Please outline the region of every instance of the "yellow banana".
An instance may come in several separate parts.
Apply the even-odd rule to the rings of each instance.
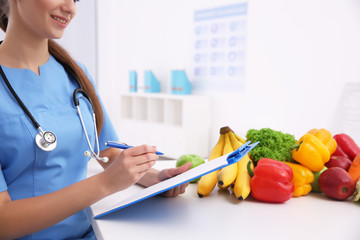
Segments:
[[[221,155],[225,155],[234,151],[230,140],[230,134],[229,136],[230,131],[224,135],[224,143],[223,154]]]
[[[234,149],[235,150],[239,148],[239,147],[245,143],[245,140],[237,135],[235,132],[231,132],[230,134],[230,138],[232,145]],[[235,183],[237,179],[239,179],[238,182],[243,178],[239,176],[243,174],[242,172],[241,174],[241,170],[242,168],[240,163],[239,163],[241,160],[237,163],[237,174],[236,179],[230,186],[231,191],[236,195],[235,192]],[[238,183],[237,182],[237,187],[239,188],[240,184]],[[241,189],[237,189],[237,194],[240,190],[241,193]],[[247,162],[249,161],[247,160],[246,160]]]
[[[234,192],[234,188],[235,182],[231,184],[230,187],[231,192],[235,193]]]
[[[198,183],[197,190],[198,196],[201,198],[210,194],[216,185],[217,181],[217,175],[219,171],[220,170],[216,170],[201,177]]]
[[[232,146],[233,150],[235,150],[239,148],[240,146],[244,144],[243,142],[239,141],[237,137],[236,138],[236,134],[232,131],[229,132],[230,139]]]
[[[222,168],[219,172],[217,176],[217,180],[218,184],[221,188],[227,188],[230,184],[234,182],[237,174],[237,164],[233,164],[226,167]],[[230,131],[225,134],[225,141],[223,155],[230,153],[234,151],[230,138],[230,133],[231,135],[232,131]]]
[[[219,185],[218,183],[217,185],[220,190],[222,190],[227,191],[229,187],[229,186],[224,187]]]
[[[246,139],[243,138],[239,136],[234,132],[234,134],[238,141],[242,143],[243,144],[245,144],[247,142]]]
[[[197,188],[197,192],[199,197],[201,197],[209,195],[212,191],[216,185],[217,181],[217,175],[219,171],[220,170],[215,170],[217,171],[212,172],[201,177],[198,183]],[[220,135],[219,140],[212,150],[209,157],[208,161],[210,161],[219,157],[223,155],[223,151],[225,142],[225,135],[221,134]]]
[[[251,168],[254,169],[254,166],[248,154],[241,159],[241,160],[237,162],[238,170],[236,179],[232,190],[235,195],[239,200],[243,200],[247,198],[250,193],[251,189],[250,186],[250,182],[251,178],[248,172],[247,167],[248,162],[251,161]]]

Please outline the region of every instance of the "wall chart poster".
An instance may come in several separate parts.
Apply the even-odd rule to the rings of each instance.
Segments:
[[[191,72],[192,85],[195,91],[243,91],[245,83],[245,57],[246,35],[246,19],[248,6],[247,2],[242,3],[194,11],[194,37],[192,49]]]

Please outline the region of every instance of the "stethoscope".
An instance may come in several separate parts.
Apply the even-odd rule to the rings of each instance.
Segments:
[[[78,113],[81,123],[90,151],[85,151],[84,155],[88,157],[92,157],[100,161],[108,162],[108,158],[99,156],[100,151],[96,125],[96,121],[94,108],[89,96],[83,89],[78,79],[73,71],[64,64],[62,64],[67,72],[70,72],[77,82],[80,87],[74,90],[73,95],[73,101]],[[38,131],[37,135],[35,137],[35,141],[37,146],[44,151],[52,151],[56,148],[57,144],[57,138],[55,134],[51,131],[44,131],[20,98],[12,87],[7,78],[0,64],[0,73],[4,81],[11,93],[18,103],[22,109],[30,119],[34,126]],[[96,153],[91,145],[85,125],[82,116],[81,111],[79,105],[81,105],[77,96],[80,92],[89,102],[91,106],[92,110],[92,114],[94,126],[95,138],[95,142],[98,152]]]

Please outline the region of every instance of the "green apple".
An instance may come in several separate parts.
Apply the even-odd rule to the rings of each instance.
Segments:
[[[201,164],[202,164],[205,162],[203,158],[201,156],[194,154],[184,154],[179,157],[176,162],[176,167],[179,167],[183,165],[188,162],[191,162],[192,164],[190,168],[191,169],[200,165]],[[191,181],[191,183],[196,183],[201,178],[199,178]]]
[[[320,189],[318,181],[319,181],[319,178],[322,172],[323,172],[328,168],[324,166],[324,168],[320,171],[316,172],[312,172],[314,173],[314,180],[311,184],[312,189],[311,192],[319,193],[323,192]]]

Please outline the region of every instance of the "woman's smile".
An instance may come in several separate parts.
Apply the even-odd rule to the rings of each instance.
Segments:
[[[63,27],[65,27],[67,24],[69,20],[68,18],[61,17],[59,16],[51,15],[52,19],[53,19]]]

